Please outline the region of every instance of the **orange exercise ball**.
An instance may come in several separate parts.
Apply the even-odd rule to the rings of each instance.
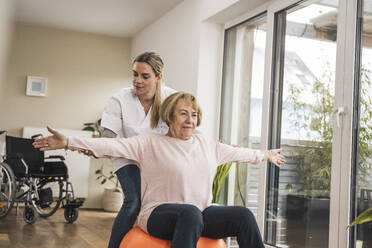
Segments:
[[[129,231],[123,239],[120,245],[120,248],[170,248],[171,241],[165,240],[153,237],[143,231],[139,227],[135,227]],[[197,248],[226,248],[225,242],[221,239],[216,240],[203,237],[201,237],[197,244]]]

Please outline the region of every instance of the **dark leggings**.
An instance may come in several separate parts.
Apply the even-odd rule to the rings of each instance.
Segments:
[[[200,236],[216,239],[228,237],[236,236],[240,248],[265,248],[254,216],[250,210],[244,207],[236,206],[210,206],[201,212],[197,207],[187,204],[163,204],[154,209],[150,216],[147,224],[147,228],[150,235],[163,239],[172,240],[171,248],[195,248]]]
[[[141,204],[141,181],[139,167],[133,164],[131,164],[123,167],[116,171],[116,174],[123,190],[124,196],[124,201],[122,206],[118,214],[115,219],[112,229],[111,235],[108,248],[118,248],[122,239],[126,234],[133,226],[136,220],[140,210]]]

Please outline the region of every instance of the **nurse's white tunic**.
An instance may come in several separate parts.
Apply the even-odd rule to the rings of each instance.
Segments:
[[[142,105],[136,94],[132,86],[128,88],[124,88],[117,93],[111,96],[106,105],[102,117],[101,126],[110,130],[116,133],[118,138],[127,138],[141,134],[156,133],[164,135],[168,132],[168,126],[162,121],[160,121],[156,129],[151,129],[150,125],[151,115],[151,107],[146,116]],[[122,167],[129,164],[136,164],[136,162],[125,158],[117,158],[113,160],[114,171],[116,171]],[[168,87],[162,86],[162,100],[163,100],[176,91]]]

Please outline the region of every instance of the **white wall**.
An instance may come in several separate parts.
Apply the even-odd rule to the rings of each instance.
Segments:
[[[132,39],[132,55],[133,57],[145,51],[155,51],[159,53],[163,59],[165,64],[164,73],[165,83],[173,88],[195,94],[197,89],[195,82],[197,81],[198,61],[198,56],[200,29],[200,4],[198,0],[189,0],[181,3],[161,18],[146,28]]]
[[[205,135],[211,138],[217,138],[219,125],[219,107],[222,61],[223,45],[224,23],[236,18],[241,15],[268,1],[266,0],[222,0],[218,1],[212,0],[185,0],[158,20],[146,28],[135,36],[132,41],[132,57],[142,52],[149,50],[158,52],[163,58],[165,63],[164,75],[166,84],[178,90],[188,92],[196,95],[203,110],[203,118],[201,130]]]
[[[4,87],[3,89],[4,81],[4,77],[5,65],[8,58],[9,52],[9,47],[13,31],[13,24],[12,20],[15,12],[15,5],[13,0],[1,0],[0,3],[0,98],[3,91],[4,93]]]
[[[199,65],[197,87],[197,91],[196,95],[203,112],[202,124],[200,130],[205,136],[212,138],[218,138],[218,134],[220,106],[221,78],[223,43],[224,32],[223,31],[223,26],[218,24],[204,22],[201,26],[199,58]]]
[[[202,20],[207,20],[207,19],[212,17],[218,15],[227,9],[235,4],[237,4],[243,1],[237,0],[217,0],[219,1],[211,0],[202,0],[201,2]],[[251,1],[253,0],[249,0]]]
[[[0,127],[9,131],[11,135],[21,135],[21,129],[25,126],[43,126],[50,125],[54,127],[79,130],[83,127],[83,123],[95,121],[100,117],[107,99],[121,88],[129,86],[131,81],[130,39],[91,34],[23,24],[17,24],[15,27],[8,60],[6,66],[4,85],[4,94],[0,99],[0,113],[4,118],[0,118]],[[26,96],[26,79],[28,75],[48,78],[47,97],[36,97]]]

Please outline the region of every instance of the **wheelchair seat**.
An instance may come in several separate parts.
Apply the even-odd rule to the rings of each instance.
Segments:
[[[68,177],[67,176],[67,168],[64,162],[58,161],[54,161],[56,162],[50,161],[52,162],[44,162],[44,175],[47,176]]]
[[[28,176],[39,178],[44,177],[67,177],[67,167],[63,161],[64,159],[62,156],[53,156],[50,158],[58,158],[62,161],[45,161],[44,152],[37,149],[32,146],[33,139],[22,138],[10,136],[6,136],[6,158],[5,162],[12,168],[16,178]]]

